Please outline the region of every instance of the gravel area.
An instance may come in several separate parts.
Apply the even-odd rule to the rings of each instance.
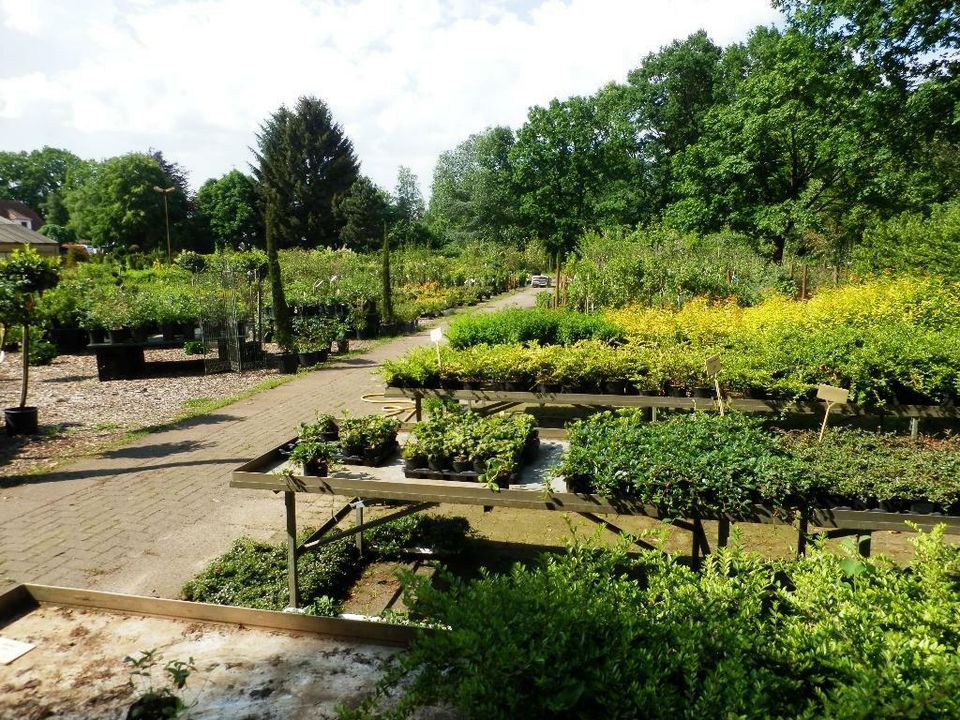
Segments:
[[[144,379],[100,382],[97,378],[96,359],[91,355],[60,355],[49,366],[31,367],[28,404],[39,406],[40,435],[29,438],[10,438],[0,434],[0,478],[41,471],[56,464],[60,459],[95,452],[117,441],[127,432],[169,422],[188,410],[187,402],[203,399],[218,399],[237,395],[278,374],[273,369],[253,370],[241,374],[233,373],[170,376]],[[0,408],[18,405],[20,386],[20,353],[8,353],[0,368]],[[146,362],[190,359],[179,349],[146,351]]]

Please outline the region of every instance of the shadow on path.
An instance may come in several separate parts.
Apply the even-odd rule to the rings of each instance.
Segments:
[[[13,476],[6,478],[0,478],[0,488],[6,488],[29,485],[104,477],[116,477],[148,471],[164,471],[179,467],[194,467],[206,465],[228,465],[232,468],[245,463],[251,458],[244,456],[240,457],[185,461],[133,466],[126,468],[105,467],[96,469],[76,471],[63,471],[33,476],[29,475]]]

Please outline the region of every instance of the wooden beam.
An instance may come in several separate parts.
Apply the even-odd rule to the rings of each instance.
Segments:
[[[352,528],[319,538],[303,546],[303,551],[312,550],[340,539],[361,533],[366,530],[388,523],[401,518],[433,507],[437,503],[423,502],[408,507],[392,514],[364,523],[359,524]]]
[[[420,633],[431,632],[429,629],[361,621],[210,604],[43,585],[26,584],[15,587],[0,597],[0,608],[20,608],[20,612],[42,605],[78,607],[136,615],[248,626],[288,632],[301,632],[394,646],[407,644]],[[5,612],[0,617],[0,627],[14,618]]]
[[[580,405],[594,407],[644,407],[664,409],[710,410],[719,408],[715,398],[670,397],[655,395],[625,395],[582,393],[549,393],[488,390],[455,390],[387,387],[384,392],[385,397],[404,397],[416,399],[431,397],[447,398],[472,402],[487,402],[506,401],[544,405]],[[834,413],[839,416],[855,416],[871,418],[884,416],[910,418],[960,418],[960,408],[952,407],[917,405],[889,406],[881,410],[862,408],[850,404],[834,407]],[[825,403],[813,401],[771,400],[740,398],[727,398],[726,408],[742,412],[805,414],[823,415]]]

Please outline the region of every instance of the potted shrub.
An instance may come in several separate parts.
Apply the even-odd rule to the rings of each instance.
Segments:
[[[0,261],[0,313],[4,324],[19,323],[22,327],[22,342],[21,353],[22,365],[20,399],[18,407],[4,409],[7,434],[11,435],[36,433],[38,425],[38,412],[36,407],[26,405],[29,379],[30,326],[34,309],[38,299],[45,290],[55,287],[59,280],[58,259],[41,258],[38,253],[26,246],[23,250],[15,250],[10,257]]]
[[[396,438],[400,423],[397,419],[380,415],[368,415],[356,418],[346,417],[339,422],[340,442],[345,456],[363,458],[366,463],[378,464],[396,447]]]
[[[427,467],[427,457],[421,444],[415,440],[406,443],[401,451],[401,455],[404,461],[405,472],[413,472]]]
[[[289,456],[292,461],[302,464],[304,476],[326,476],[330,468],[337,451],[337,446],[333,443],[325,441],[312,439],[299,439]]]

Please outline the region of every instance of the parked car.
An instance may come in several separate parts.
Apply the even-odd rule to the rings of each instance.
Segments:
[[[533,275],[531,278],[531,287],[550,287],[550,277],[547,275]]]

